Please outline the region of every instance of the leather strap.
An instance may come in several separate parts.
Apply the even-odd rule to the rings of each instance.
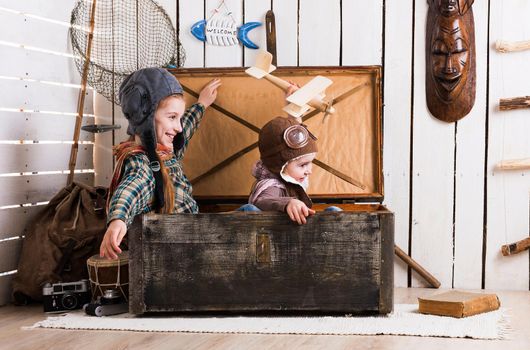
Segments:
[[[62,253],[63,253],[61,258],[57,265],[53,272],[59,276],[61,276],[64,271],[67,264],[70,260],[75,244],[76,243],[74,239],[70,239],[66,247]]]
[[[265,21],[266,19],[266,33],[267,51],[272,54],[272,64],[276,66],[277,65],[276,42],[275,16],[272,10],[268,10],[266,14]]]

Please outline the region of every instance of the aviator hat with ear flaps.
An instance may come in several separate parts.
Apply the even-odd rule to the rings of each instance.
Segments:
[[[174,76],[166,70],[161,68],[145,68],[137,71],[128,76],[121,85],[119,91],[119,97],[122,109],[125,116],[129,123],[127,131],[129,135],[139,135],[150,162],[150,166],[153,172],[155,179],[155,205],[159,208],[164,207],[164,198],[163,179],[161,171],[161,167],[156,153],[157,145],[157,139],[154,124],[154,115],[159,103],[165,98],[171,95],[178,94],[183,94],[183,90],[180,84]],[[178,133],[173,140],[174,152],[182,147],[184,143],[184,139],[182,133]]]
[[[279,174],[283,166],[289,161],[300,156],[317,152],[316,137],[310,133],[305,125],[299,123],[296,119],[289,117],[276,117],[263,126],[259,134],[258,145],[262,162],[272,173]]]

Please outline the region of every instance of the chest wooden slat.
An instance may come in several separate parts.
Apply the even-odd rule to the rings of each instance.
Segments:
[[[129,231],[130,259],[130,286],[131,290],[130,311],[134,313],[158,312],[234,311],[239,312],[262,311],[308,311],[362,313],[389,313],[392,307],[393,271],[393,214],[385,209],[371,212],[318,213],[309,219],[306,225],[296,225],[283,213],[241,213],[153,215],[138,217]]]

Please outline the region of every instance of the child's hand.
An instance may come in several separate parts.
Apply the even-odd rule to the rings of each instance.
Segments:
[[[219,79],[213,79],[202,89],[199,96],[198,101],[200,103],[206,108],[208,108],[215,100],[217,96],[217,89],[221,84],[221,80]]]
[[[292,81],[289,80],[290,85],[287,89],[285,93],[285,97],[287,98],[288,97],[300,88],[300,86]]]
[[[108,259],[115,259],[118,257],[117,254],[122,252],[119,246],[126,233],[127,229],[126,223],[121,220],[117,219],[112,221],[111,221],[103,238],[100,248],[100,257],[105,257]]]
[[[306,218],[307,216],[315,214],[315,210],[308,208],[305,203],[297,199],[291,199],[287,205],[286,211],[292,221],[294,221],[301,225],[307,222]]]

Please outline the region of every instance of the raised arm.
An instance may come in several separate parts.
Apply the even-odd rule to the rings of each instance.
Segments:
[[[197,102],[187,109],[181,120],[182,120],[182,136],[176,137],[174,143],[175,154],[178,159],[182,159],[184,153],[191,138],[195,132],[199,125],[205,110],[214,102],[217,96],[217,90],[221,83],[220,79],[213,79],[201,90]],[[178,138],[182,138],[182,147],[175,147],[175,142],[179,142]]]

